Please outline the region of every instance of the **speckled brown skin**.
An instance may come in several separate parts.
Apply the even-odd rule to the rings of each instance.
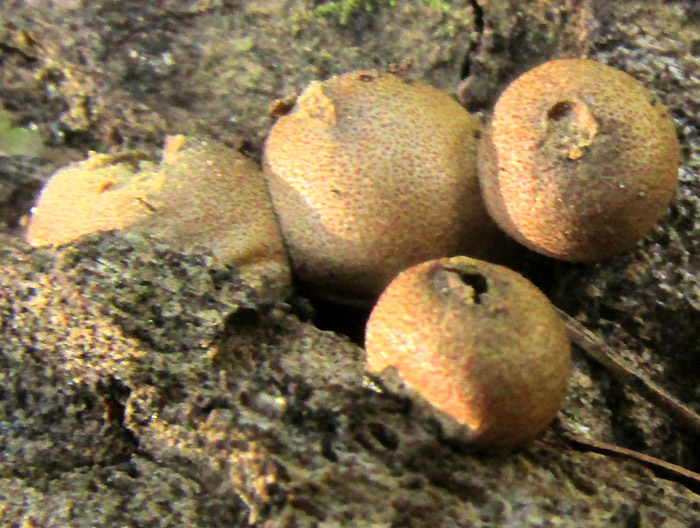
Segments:
[[[402,380],[440,411],[448,414],[468,428],[468,441],[478,448],[491,451],[510,450],[539,435],[553,419],[563,400],[570,371],[570,348],[565,329],[550,302],[535,286],[515,272],[500,266],[464,257],[456,257],[427,262],[411,268],[399,275],[382,294],[369,319],[366,332],[367,370],[378,372],[394,366]]]
[[[274,295],[283,295],[291,289],[291,271],[262,174],[256,164],[235,151],[214,141],[201,141],[173,135],[167,142],[163,154],[163,162],[159,165],[116,156],[93,154],[85,161],[68,166],[54,174],[42,191],[28,226],[26,238],[31,245],[53,245],[64,244],[90,232],[114,229],[126,229],[150,234],[169,241],[180,251],[198,246],[210,249],[221,262],[238,267],[244,279]]]
[[[554,60],[527,72],[507,87],[497,102],[479,148],[479,176],[489,213],[507,233],[523,244],[545,255],[572,261],[594,261],[607,258],[630,248],[655,224],[674,196],[680,160],[680,149],[674,126],[662,104],[640,83],[625,73],[591,60]]]
[[[278,119],[266,142],[263,166],[296,276],[319,295],[337,300],[375,299],[398,272],[421,261],[463,253],[482,256],[496,230],[482,203],[476,172],[478,122],[447,94],[421,82],[376,71],[357,71],[308,85],[291,113]]]

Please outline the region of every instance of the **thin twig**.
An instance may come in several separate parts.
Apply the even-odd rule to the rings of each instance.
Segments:
[[[571,433],[565,433],[567,439],[580,447],[604,454],[611,455],[620,456],[636,460],[654,469],[660,469],[671,474],[673,480],[690,480],[695,484],[700,486],[700,474],[679,466],[642,453],[615,445],[578,436]]]
[[[570,340],[581,348],[593,359],[611,372],[624,382],[643,391],[647,399],[663,409],[675,420],[700,436],[700,416],[680,401],[668,393],[646,377],[637,373],[630,367],[600,338],[577,321],[561,310],[557,309],[566,327]]]

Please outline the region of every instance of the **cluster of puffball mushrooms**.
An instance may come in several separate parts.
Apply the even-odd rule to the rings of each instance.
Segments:
[[[366,330],[367,369],[398,381],[462,438],[479,450],[510,450],[537,436],[551,423],[563,400],[570,371],[570,347],[562,321],[544,294],[518,273],[487,261],[502,242],[502,231],[530,249],[554,258],[585,263],[604,259],[631,248],[656,222],[674,196],[680,156],[675,129],[662,104],[630,75],[591,60],[554,60],[523,74],[503,91],[485,128],[450,96],[418,80],[379,71],[357,71],[310,84],[274,124],[265,145],[262,170],[235,151],[217,143],[175,136],[168,138],[159,165],[133,154],[111,155],[95,154],[54,174],[41,193],[25,234],[31,245],[58,245],[97,230],[125,229],[163,238],[182,250],[205,246],[223,263],[237,266],[243,278],[272,295],[283,296],[291,289],[291,277],[311,294],[344,304],[375,303]]]

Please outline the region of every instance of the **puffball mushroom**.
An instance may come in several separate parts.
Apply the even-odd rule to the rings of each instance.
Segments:
[[[553,60],[527,72],[510,84],[496,102],[492,117],[479,148],[479,176],[485,201],[491,215],[505,232],[527,247],[546,255],[570,261],[595,261],[607,258],[630,248],[653,227],[674,196],[680,160],[680,149],[674,126],[662,104],[640,83],[626,73],[592,60]]]
[[[486,212],[479,191],[476,169],[478,122],[449,95],[419,81],[373,70],[347,73],[322,82],[312,82],[297,99],[293,108],[273,125],[265,146],[263,167],[296,277],[307,289],[320,296],[342,302],[373,301],[398,272],[420,261],[462,253],[484,256],[497,231]]]
[[[284,295],[291,287],[291,274],[286,254],[262,174],[256,164],[235,151],[214,141],[203,141],[173,136],[167,139],[161,165],[144,161],[134,154],[117,155],[91,154],[87,160],[71,165],[56,172],[44,187],[30,219],[26,235],[27,242],[34,246],[65,244],[85,234],[101,230],[124,229],[150,234],[171,242],[176,249],[187,250],[199,246],[210,249],[222,263],[236,266],[244,279],[273,295]]]
[[[563,400],[571,368],[570,347],[564,325],[545,295],[521,275],[504,267],[465,257],[454,257],[426,262],[410,268],[399,275],[381,295],[368,320],[366,334],[367,369],[374,373],[395,372],[405,384],[440,412],[451,417],[462,426],[462,439],[479,449],[490,451],[508,451],[538,436],[553,420]]]

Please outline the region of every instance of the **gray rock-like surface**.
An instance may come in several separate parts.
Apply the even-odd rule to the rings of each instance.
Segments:
[[[159,526],[356,527],[551,526],[698,527],[700,507],[697,485],[655,473],[637,462],[575,449],[565,431],[610,442],[699,470],[698,439],[605,370],[577,355],[569,396],[557,422],[540,441],[509,457],[479,457],[445,441],[438,427],[405,398],[389,394],[365,376],[363,350],[344,337],[314,327],[300,299],[285,305],[261,297],[242,282],[234,269],[217,266],[207,254],[179,254],[158,241],[110,233],[55,250],[30,249],[18,239],[21,221],[49,168],[84,156],[86,149],[159,151],[166,133],[208,134],[258,158],[271,121],[266,115],[271,101],[300,91],[309,81],[350,70],[413,63],[411,74],[454,93],[466,107],[486,118],[499,92],[520,73],[551,58],[588,56],[631,73],[664,101],[676,122],[684,151],[677,199],[660,223],[633,251],[594,266],[562,264],[520,250],[510,265],[525,272],[561,306],[607,340],[633,366],[698,411],[700,197],[700,11],[692,0],[608,2],[604,0],[405,2],[346,0],[321,4],[303,1],[170,0],[161,2],[11,0],[0,4],[0,101],[20,127],[33,122],[48,144],[43,165],[21,159],[0,159],[0,211],[2,218],[0,301],[0,521],[8,526],[63,527]]]
[[[689,526],[699,514],[698,497],[680,484],[661,480],[636,463],[573,450],[555,429],[521,453],[505,457],[473,456],[443,441],[438,426],[413,407],[410,400],[383,391],[364,376],[363,351],[351,342],[299,320],[288,305],[261,300],[237,278],[235,270],[214,265],[211,256],[176,254],[161,242],[109,232],[55,251],[31,250],[5,239],[1,257],[4,271],[0,284],[0,317],[3,321],[0,479],[1,517],[8,524],[28,522],[35,526],[431,526],[600,526],[628,526],[630,522],[656,519],[660,526]]]

